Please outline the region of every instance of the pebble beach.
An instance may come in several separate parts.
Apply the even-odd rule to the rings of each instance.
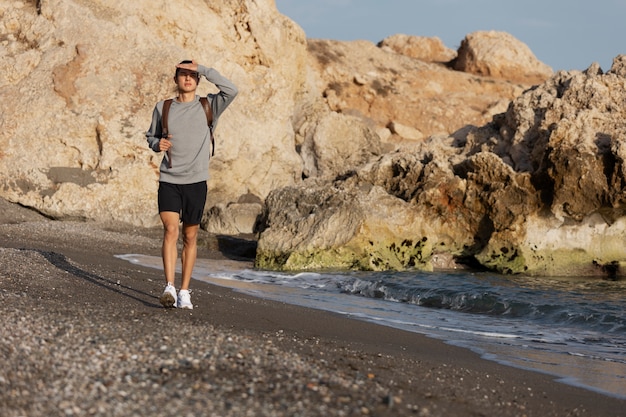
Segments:
[[[415,334],[354,320],[330,313],[264,300],[196,281],[192,282],[194,310],[163,309],[158,302],[164,283],[159,271],[130,264],[114,256],[125,253],[160,254],[160,230],[76,222],[51,221],[25,209],[2,201],[0,205],[0,294],[3,322],[0,343],[4,365],[0,368],[0,416],[488,416],[620,416],[626,408],[625,401],[554,381],[551,377],[490,362],[469,351]],[[242,268],[252,266],[249,249],[254,242],[248,238],[223,240],[203,233],[199,256],[241,263]]]

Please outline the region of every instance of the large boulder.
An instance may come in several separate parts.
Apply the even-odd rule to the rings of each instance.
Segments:
[[[448,137],[432,136],[413,151],[388,154],[331,183],[310,182],[270,194],[257,256],[258,266],[288,269],[328,268],[404,269],[411,268],[426,269],[477,266],[505,273],[625,276],[626,252],[623,237],[626,233],[626,177],[623,121],[626,117],[626,57],[620,55],[606,74],[595,64],[585,71],[559,72],[547,81],[527,91],[512,102],[508,109],[483,127],[463,129]],[[339,234],[338,224],[345,224]]]
[[[331,177],[342,174],[347,170],[353,169],[365,163],[382,152],[382,147],[380,138],[375,131],[364,123],[362,119],[354,116],[348,116],[333,112],[327,112],[310,128],[306,130],[307,133],[301,147],[300,153],[304,162],[304,170],[303,174],[307,177]]]
[[[469,34],[462,42],[454,63],[454,68],[460,71],[510,80],[526,84],[536,84],[545,81],[553,72],[551,68],[537,59],[528,46],[508,33],[495,31],[480,31]]]
[[[274,191],[267,199],[268,209],[257,251],[257,266],[262,268],[283,269],[353,268],[379,270],[416,268],[430,270],[437,268],[457,268],[473,261],[473,257],[488,245],[492,233],[515,229],[529,212],[538,210],[538,198],[528,175],[516,173],[493,153],[487,152],[475,155],[461,167],[455,167],[449,160],[456,150],[451,141],[447,145],[435,144],[435,149],[448,148],[429,159],[427,155],[402,152],[384,155],[354,173],[331,182],[307,181],[303,185]]]
[[[456,51],[448,47],[437,37],[430,37],[416,36],[400,34],[396,34],[388,37],[379,42],[378,46],[382,48],[387,48],[397,53],[405,55],[414,58],[429,62],[433,62],[446,63],[452,61],[457,55]]]

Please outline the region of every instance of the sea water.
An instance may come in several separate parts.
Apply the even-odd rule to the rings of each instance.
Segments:
[[[480,272],[323,272],[283,273],[240,268],[240,264],[198,258],[194,272],[194,278],[263,298],[334,312],[350,317],[427,335],[477,352],[484,358],[508,365],[550,374],[560,381],[626,400],[626,281],[613,281],[594,278],[506,276]],[[161,268],[161,259],[144,255],[121,255],[122,259],[149,267]]]

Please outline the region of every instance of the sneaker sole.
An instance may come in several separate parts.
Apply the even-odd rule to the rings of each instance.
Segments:
[[[174,297],[169,293],[165,293],[159,299],[162,306],[166,308],[172,308],[176,307],[176,301]]]

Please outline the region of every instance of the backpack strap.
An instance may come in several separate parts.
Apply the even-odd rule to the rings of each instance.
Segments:
[[[214,156],[215,148],[215,143],[213,133],[213,114],[207,98],[205,97],[200,97],[200,101],[204,109],[206,115],[207,121],[210,131],[210,136],[212,148],[212,151],[211,156]]]
[[[168,99],[164,101],[161,120],[162,132],[161,138],[166,138],[168,135],[168,118],[169,110],[171,106],[173,99]],[[171,156],[169,151],[167,152],[168,162],[168,167],[172,169]]]
[[[168,100],[164,100],[164,102],[162,112],[162,118],[161,122],[162,128],[162,137],[166,137],[168,133],[168,118],[169,110],[171,106],[173,99],[166,99]]]

